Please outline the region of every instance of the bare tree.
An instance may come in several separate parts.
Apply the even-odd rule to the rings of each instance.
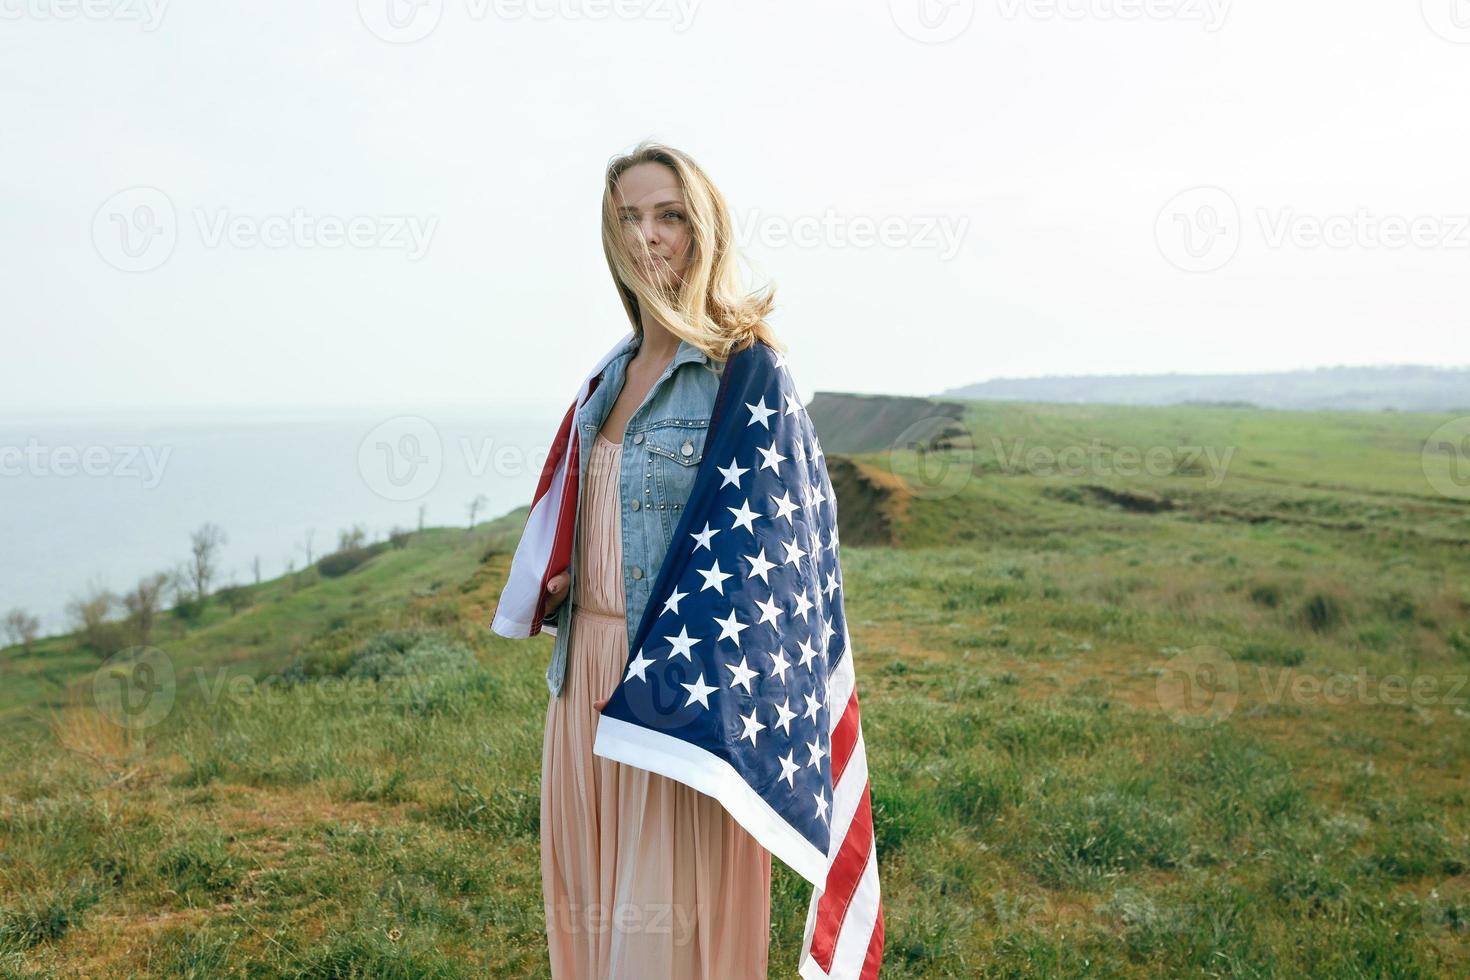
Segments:
[[[128,623],[134,644],[146,647],[150,642],[163,594],[170,581],[170,575],[160,572],[142,577],[133,589],[123,595],[122,601],[128,613]]]
[[[366,543],[367,535],[366,529],[360,524],[355,524],[349,529],[339,531],[338,550],[342,551],[356,547],[361,547]]]
[[[116,632],[109,620],[119,597],[96,583],[91,583],[83,596],[73,598],[68,604],[67,610],[84,644],[99,654],[106,655],[112,653],[117,640]]]
[[[211,523],[206,523],[191,534],[191,556],[188,568],[190,584],[194,591],[195,597],[202,601],[209,595],[209,587],[218,572],[217,566],[219,550],[226,540],[225,534],[221,528]]]
[[[427,503],[420,503],[418,510],[418,515],[417,530],[422,532],[424,528],[424,524],[427,507]]]
[[[303,542],[299,547],[305,551],[306,557],[305,565],[310,566],[313,562],[313,549],[314,527],[306,531]]]
[[[172,595],[174,606],[190,601],[193,597],[191,582],[191,577],[186,564],[180,563],[173,570],[169,572],[166,587]]]
[[[472,529],[476,526],[478,511],[488,503],[487,498],[482,494],[478,494],[470,503],[468,507],[469,519],[469,528]]]
[[[261,568],[259,556],[255,556],[253,560],[252,566],[254,582],[258,586],[261,582]]]
[[[12,644],[20,645],[25,653],[29,654],[39,633],[40,623],[39,619],[21,608],[16,608],[8,612],[3,623],[5,631]]]

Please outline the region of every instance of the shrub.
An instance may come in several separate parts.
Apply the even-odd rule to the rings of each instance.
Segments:
[[[249,591],[245,586],[231,585],[219,590],[216,594],[226,605],[232,613],[237,613],[253,603]]]
[[[1276,583],[1259,583],[1252,586],[1248,593],[1252,602],[1268,608],[1275,608],[1279,606],[1283,597],[1283,591],[1280,585]]]
[[[1286,666],[1298,666],[1306,660],[1306,653],[1299,647],[1267,642],[1259,642],[1253,641],[1246,644],[1238,654],[1239,659],[1249,662],[1271,664]]]
[[[29,949],[41,943],[58,940],[81,924],[85,912],[100,901],[101,893],[95,882],[83,881],[77,886],[60,886],[44,892],[30,891],[21,893],[14,904],[0,905],[0,952]]]
[[[158,871],[175,892],[188,899],[198,899],[203,896],[229,892],[241,878],[241,868],[238,861],[230,852],[223,837],[216,832],[196,839],[191,838],[179,841],[159,855]]]
[[[1386,618],[1395,622],[1410,622],[1415,618],[1417,607],[1413,597],[1408,592],[1401,590],[1394,590],[1379,598],[1376,604]]]
[[[290,575],[290,587],[293,593],[316,584],[320,581],[321,574],[315,563],[300,571]]]
[[[361,546],[351,546],[329,554],[318,560],[315,567],[323,577],[330,578],[340,577],[352,571],[365,562],[388,548],[387,542],[379,542],[371,545]]]
[[[1307,597],[1301,608],[1302,618],[1311,629],[1317,632],[1326,632],[1338,626],[1344,618],[1344,608],[1335,596],[1324,592],[1316,592]]]
[[[111,615],[118,602],[118,596],[94,583],[85,595],[72,599],[68,605],[68,611],[82,644],[98,654],[105,656],[115,652],[124,642],[121,626],[110,619]]]
[[[174,616],[182,621],[191,623],[197,621],[203,614],[206,603],[206,598],[197,596],[190,598],[178,598],[171,611]]]
[[[342,676],[382,680],[387,678],[432,673],[448,673],[473,667],[476,663],[473,653],[462,644],[450,640],[441,631],[412,628],[403,630],[390,630],[379,633],[353,652],[342,671]]]
[[[1012,582],[996,581],[970,578],[952,579],[946,578],[938,580],[936,587],[942,595],[940,607],[946,611],[971,609],[1000,604],[1025,596],[1025,588]]]

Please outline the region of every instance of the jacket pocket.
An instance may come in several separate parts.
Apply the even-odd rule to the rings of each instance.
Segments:
[[[656,423],[644,431],[644,446],[652,472],[654,485],[653,506],[657,509],[664,540],[668,540],[681,519],[699,467],[703,459],[709,424],[708,419],[668,419]]]

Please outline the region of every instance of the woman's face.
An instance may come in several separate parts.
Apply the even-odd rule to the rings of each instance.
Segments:
[[[681,280],[691,257],[691,239],[687,210],[676,173],[667,166],[657,163],[640,163],[628,169],[618,178],[615,189],[618,217],[632,254],[645,278],[657,285],[668,287]],[[644,244],[652,257],[648,264],[643,261]]]

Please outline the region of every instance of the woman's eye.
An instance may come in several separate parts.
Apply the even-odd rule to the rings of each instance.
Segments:
[[[683,216],[681,212],[673,210],[670,210],[663,213],[663,217],[675,220],[683,220]]]

